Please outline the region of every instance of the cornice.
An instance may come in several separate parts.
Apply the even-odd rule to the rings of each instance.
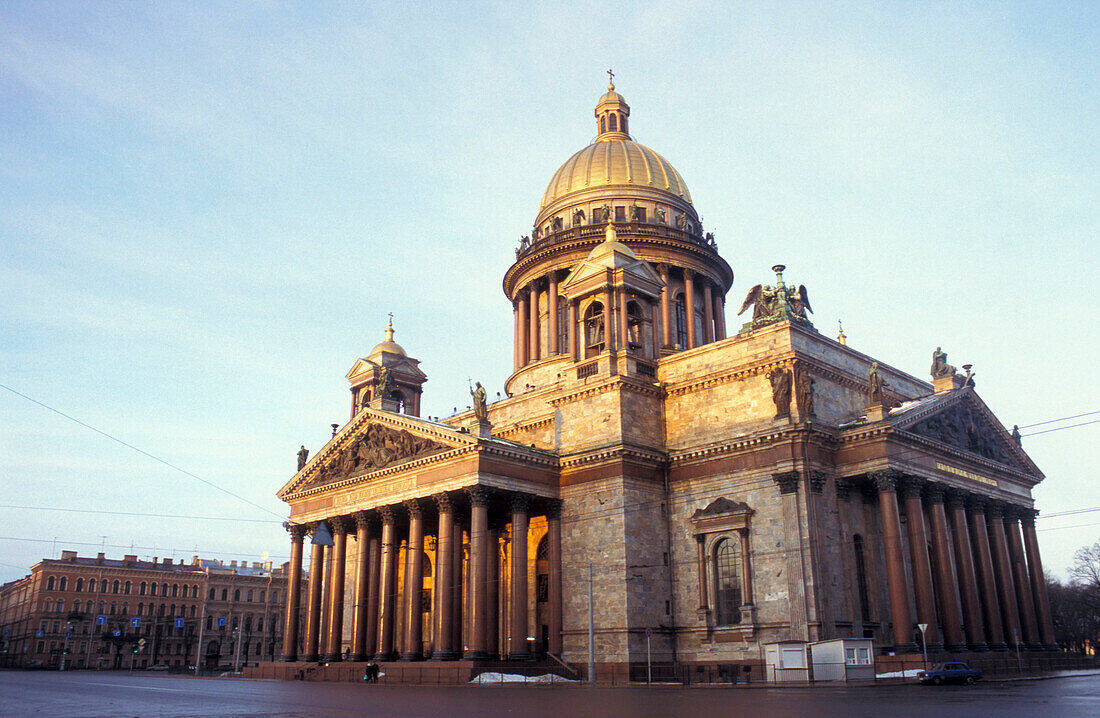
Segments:
[[[578,468],[582,466],[619,459],[631,459],[650,464],[664,464],[667,460],[667,454],[645,447],[627,444],[615,444],[586,450],[565,456],[560,457],[560,469],[565,470]]]

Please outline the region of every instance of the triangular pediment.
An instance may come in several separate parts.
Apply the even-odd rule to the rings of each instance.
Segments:
[[[570,273],[561,285],[561,291],[565,296],[575,297],[605,286],[623,286],[636,292],[654,297],[658,296],[664,283],[659,274],[645,261],[617,252],[609,252],[604,256],[595,260],[590,258],[583,261]]]
[[[347,379],[354,383],[357,378],[363,375],[372,375],[377,367],[373,362],[365,358],[359,358],[346,375]]]
[[[459,449],[477,445],[477,438],[453,427],[404,415],[364,407],[349,424],[343,429],[278,492],[280,499],[297,492],[367,476],[380,471],[387,471]]]
[[[891,411],[890,422],[896,429],[999,463],[1028,474],[1042,476],[1040,471],[971,387],[965,387],[958,390],[943,393],[905,404]]]

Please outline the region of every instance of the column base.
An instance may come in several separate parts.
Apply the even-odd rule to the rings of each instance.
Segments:
[[[929,653],[935,653],[942,652],[946,649],[942,642],[935,642],[933,643],[926,644],[926,648]]]
[[[342,662],[342,654],[338,653],[329,653],[325,654],[321,657],[321,661],[326,663],[333,662]]]
[[[531,653],[527,651],[513,651],[508,654],[507,660],[518,661],[528,661],[532,659]]]
[[[1040,644],[1036,643],[1029,643],[1024,645],[1024,650],[1031,652],[1042,652],[1046,650],[1044,646]]]
[[[1044,645],[1044,650],[1050,652],[1058,652],[1062,651],[1062,647],[1058,643],[1048,644]]]
[[[318,662],[319,658],[318,654],[307,654],[300,657],[299,662],[308,662],[312,663],[314,662]]]
[[[988,646],[984,643],[972,643],[967,645],[967,650],[974,652],[985,652],[989,651]]]
[[[284,654],[277,658],[278,662],[297,662],[299,657],[295,654]]]
[[[906,643],[904,644],[896,644],[892,647],[895,654],[916,654],[921,652],[916,643]]]
[[[460,657],[459,653],[452,651],[436,651],[431,655],[431,660],[436,661],[449,661],[458,660]]]
[[[958,653],[967,651],[968,649],[967,645],[963,643],[958,643],[956,644],[946,644],[944,650],[950,653]]]
[[[366,662],[370,660],[370,655],[365,653],[352,653],[349,658],[349,662]]]
[[[405,661],[420,661],[424,660],[423,656],[420,652],[414,651],[404,652],[400,655],[400,660]]]
[[[395,660],[398,655],[394,652],[384,652],[380,651],[374,655],[373,660],[375,662],[389,662]]]
[[[989,643],[987,645],[989,651],[996,652],[1004,652],[1008,651],[1008,646],[1004,643]]]
[[[489,654],[485,651],[479,650],[466,650],[463,654],[463,658],[467,660],[485,660],[489,658]]]

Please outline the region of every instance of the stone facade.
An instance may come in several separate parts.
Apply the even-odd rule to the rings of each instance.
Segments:
[[[759,661],[764,643],[870,636],[883,651],[915,651],[915,625],[926,622],[930,649],[1001,650],[1015,630],[1030,648],[1051,648],[1053,636],[1033,524],[1032,489],[1044,477],[962,376],[932,385],[815,331],[805,287],[788,286],[776,265],[776,287],[757,285],[748,294],[755,315],[735,336],[727,336],[725,302],[734,278],[712,235],[704,232],[682,180],[655,180],[656,155],[625,134],[626,102],[612,89],[599,103],[600,135],[555,175],[531,237],[523,239],[503,283],[514,310],[514,372],[505,382],[507,397],[487,406],[487,423],[468,411],[440,422],[418,418],[419,400],[403,407],[356,404],[351,420],[278,494],[290,507],[293,573],[300,572],[307,534],[313,559],[336,571],[296,600],[309,605],[307,627],[287,625],[285,659],[391,658],[522,657],[549,652],[577,665],[588,659],[590,619],[595,662],[630,666],[645,660],[647,629],[655,661],[724,664]],[[350,374],[354,392],[366,391],[377,367],[394,357],[415,367],[389,328],[386,341]],[[422,563],[407,561],[406,552],[423,545]],[[370,458],[386,451],[386,466]]]

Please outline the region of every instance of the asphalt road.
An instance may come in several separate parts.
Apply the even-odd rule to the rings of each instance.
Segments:
[[[155,718],[213,716],[257,716],[285,718],[444,716],[451,718],[510,716],[529,718],[673,716],[700,718],[705,712],[715,716],[758,715],[770,718],[893,718],[1014,717],[1067,718],[1100,716],[1100,676],[984,683],[973,686],[924,687],[915,685],[882,685],[859,687],[725,688],[541,686],[418,687],[194,678],[117,672],[40,672],[0,671],[0,715],[95,718],[99,716]]]

